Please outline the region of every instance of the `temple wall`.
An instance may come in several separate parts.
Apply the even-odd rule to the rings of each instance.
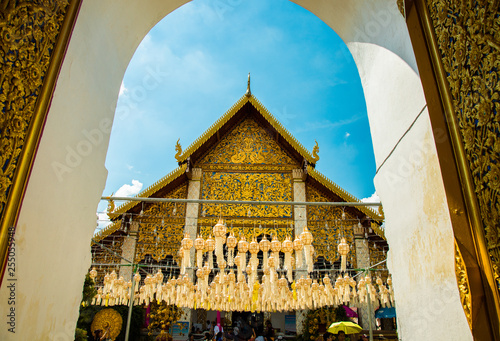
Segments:
[[[62,68],[36,157],[18,221],[16,239],[17,284],[16,334],[9,333],[6,327],[0,329],[0,340],[73,340],[84,276],[90,264],[90,242],[95,226],[97,204],[104,188],[107,172],[104,166],[112,121],[122,78],[135,49],[146,34],[159,20],[186,1],[88,0],[83,3]],[[383,202],[386,215],[386,235],[391,248],[389,266],[394,279],[400,337],[405,340],[442,339],[469,340],[471,336],[460,304],[453,269],[453,236],[431,128],[421,93],[415,60],[403,18],[398,14],[395,0],[319,1],[296,1],[313,12],[339,34],[347,44],[358,66],[366,98],[377,165],[380,169],[375,179],[377,191]],[[0,291],[0,302],[6,302],[10,290],[4,285]],[[401,178],[396,182],[392,181],[392,172]],[[154,70],[155,76],[163,77],[161,70]],[[3,304],[2,315],[7,315],[7,305]]]

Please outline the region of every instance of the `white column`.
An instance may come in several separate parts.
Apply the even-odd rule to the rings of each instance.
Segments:
[[[122,247],[122,257],[134,263],[135,254],[135,250],[137,241],[137,235],[139,223],[133,220],[130,225],[129,235],[125,237]],[[121,266],[119,272],[119,276],[123,276],[126,281],[131,280],[132,272],[132,266]],[[121,258],[121,264],[130,264],[130,263]]]
[[[294,201],[305,202],[306,200],[306,190],[305,181],[306,175],[302,169],[292,169],[293,183],[293,195]],[[303,232],[304,228],[307,224],[307,215],[306,206],[294,206],[294,230],[295,236],[299,236]],[[298,335],[303,333],[302,327],[307,311],[308,310],[298,310],[296,313],[296,330]],[[304,265],[302,269],[297,269],[295,273],[295,278],[296,280],[303,276],[305,279],[307,275],[306,267]],[[305,264],[305,259],[303,259],[303,264]]]
[[[368,243],[366,239],[364,239],[364,228],[355,227],[354,230],[356,259],[357,263],[355,267],[365,269],[370,267],[370,255]],[[367,302],[359,305],[358,313],[361,318],[361,325],[364,329],[369,330],[370,313],[372,316],[372,328],[375,329],[375,319],[373,307],[370,312]]]
[[[188,233],[193,242],[196,238],[199,207],[199,203],[186,203],[186,209],[184,234]],[[194,168],[188,173],[189,181],[187,195],[187,199],[200,199],[202,168]],[[192,309],[183,309],[185,318],[190,324],[189,328],[191,328],[193,321]],[[195,263],[195,250],[193,246],[190,253],[191,263],[193,267]],[[195,278],[193,269],[187,269],[186,272],[191,279]]]

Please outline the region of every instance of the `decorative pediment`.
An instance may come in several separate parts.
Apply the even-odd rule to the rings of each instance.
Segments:
[[[315,147],[313,154],[304,148],[282,125],[253,95],[249,94],[242,97],[222,116],[206,131],[189,146],[183,151],[178,142],[176,146],[176,159],[180,164],[185,163],[189,159],[196,164],[202,158],[206,155],[207,150],[211,150],[220,140],[224,136],[229,132],[233,130],[236,125],[240,124],[241,120],[248,116],[252,116],[259,122],[261,127],[272,140],[279,140],[279,144],[282,148],[287,150],[288,154],[294,159],[299,162],[306,160],[309,164],[314,165],[319,159],[317,153],[320,148]],[[254,155],[254,161],[264,161],[258,155]],[[244,160],[235,157],[234,161],[239,161],[244,162]],[[252,143],[248,140],[243,143]],[[246,151],[238,151],[242,154]],[[248,157],[253,154],[248,153]]]
[[[272,137],[269,131],[267,131],[252,118],[248,117],[241,122],[202,157],[199,163],[200,166],[210,164],[255,164],[278,165],[292,165],[296,167],[300,164],[290,156]]]

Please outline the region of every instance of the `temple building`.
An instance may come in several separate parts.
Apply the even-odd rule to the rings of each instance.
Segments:
[[[131,261],[143,265],[141,269],[154,275],[160,268],[165,279],[176,277],[180,272],[179,248],[186,233],[193,241],[199,236],[206,239],[212,235],[212,229],[221,218],[227,228],[227,235],[233,234],[240,241],[243,237],[247,241],[277,238],[281,242],[288,236],[292,241],[303,232],[306,225],[313,237],[313,271],[308,274],[314,279],[321,279],[327,272],[334,282],[340,270],[341,262],[338,246],[343,237],[349,246],[345,266],[354,275],[357,269],[366,269],[377,264],[378,275],[386,279],[388,275],[384,262],[388,249],[382,225],[383,213],[367,206],[307,205],[234,204],[235,201],[250,201],[312,203],[323,202],[359,202],[356,198],[316,170],[319,148],[317,143],[312,152],[305,149],[247,89],[247,93],[240,99],[201,136],[184,150],[178,141],[176,148],[179,167],[136,196],[150,198],[221,200],[225,203],[129,201],[115,209],[112,200],[108,211],[112,223],[95,235],[92,244],[92,262],[97,271],[97,284],[101,283],[105,273],[115,270],[118,275],[129,281],[132,275],[131,266],[118,266]],[[296,316],[297,333],[301,330],[301,314],[293,312],[267,312],[265,318],[270,319],[274,327],[284,332],[289,327],[289,321],[285,322],[285,316]],[[204,325],[207,320],[214,321],[215,311],[192,308],[189,319],[193,326]],[[294,278],[308,275],[305,266],[294,269]],[[368,330],[368,317],[360,316],[360,323]],[[190,251],[191,263],[196,266],[195,248]],[[195,281],[195,271],[187,269],[186,273]],[[225,311],[226,322],[232,318],[231,313]],[[263,256],[260,250],[258,257],[261,264]]]

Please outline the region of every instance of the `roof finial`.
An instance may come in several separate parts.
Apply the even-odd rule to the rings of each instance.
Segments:
[[[248,77],[247,90],[245,94],[248,98],[249,97],[251,96],[250,83],[250,73],[249,71]]]

